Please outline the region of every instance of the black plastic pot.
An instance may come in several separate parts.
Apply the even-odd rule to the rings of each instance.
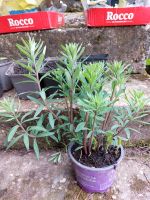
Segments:
[[[46,77],[42,79],[41,83],[41,87],[43,88],[47,88],[46,93],[47,98],[49,95],[50,97],[50,95],[55,93],[58,89],[58,82],[48,77]],[[38,75],[41,77],[47,72],[50,70],[53,70],[57,68],[58,58],[56,57],[48,57],[50,58],[46,58],[43,69],[42,70],[40,74]],[[59,94],[55,97],[60,97]]]
[[[16,92],[20,99],[28,99],[27,95],[28,97],[29,95],[37,98],[39,97],[39,95],[35,93],[38,91],[38,85],[35,83],[31,82],[31,80],[30,79],[25,77],[24,74],[15,74],[14,72],[14,68],[16,65],[19,66],[15,63],[12,63],[8,70],[7,69],[6,76],[8,76],[11,80],[13,85],[16,91]]]
[[[13,62],[11,62],[6,59],[0,59],[0,76],[1,86],[3,91],[7,91],[11,89],[12,89],[13,86],[11,81],[9,77],[5,75],[6,72],[12,63]]]
[[[0,80],[0,97],[4,96],[3,95],[3,90],[2,85]]]
[[[94,55],[88,55],[81,58],[81,61],[85,64],[87,64],[97,62],[103,62],[101,61],[106,62],[108,60],[108,56],[110,55],[107,54],[98,54]]]
[[[146,65],[145,72],[146,70],[147,74],[149,74],[150,76],[150,65]]]

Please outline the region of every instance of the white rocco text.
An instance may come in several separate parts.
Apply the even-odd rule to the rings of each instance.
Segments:
[[[17,20],[13,20],[12,18],[8,18],[8,20],[10,27],[26,26],[33,25],[34,22],[32,18],[21,19]]]
[[[134,18],[134,14],[132,13],[119,13],[121,14],[115,13],[115,14],[112,12],[107,12],[107,16],[106,20],[113,21],[117,21],[117,20],[121,21],[132,20]]]

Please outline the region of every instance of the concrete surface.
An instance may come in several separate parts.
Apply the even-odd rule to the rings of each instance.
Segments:
[[[127,150],[126,157],[120,165],[117,170],[117,179],[113,186],[107,193],[103,194],[88,194],[84,192],[78,187],[76,182],[69,162],[66,154],[63,152],[63,161],[60,165],[55,165],[47,161],[49,157],[53,152],[42,152],[41,156],[39,161],[36,160],[34,154],[31,152],[28,153],[16,151],[5,152],[1,151],[0,154],[0,200],[150,200],[150,159],[149,155],[150,151],[148,150],[143,153],[139,150],[140,154],[137,150]]]

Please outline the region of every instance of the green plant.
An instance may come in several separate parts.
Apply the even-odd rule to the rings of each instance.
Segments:
[[[132,122],[145,123],[141,119],[149,114],[145,109],[147,101],[144,97],[143,92],[134,90],[130,92],[126,92],[126,83],[130,74],[129,66],[117,61],[111,63],[107,63],[107,67],[101,62],[85,65],[79,60],[85,50],[81,45],[74,43],[69,43],[62,47],[60,52],[61,56],[57,69],[50,71],[40,78],[38,76],[43,64],[46,49],[40,40],[37,44],[34,39],[29,37],[28,41],[22,39],[23,45],[17,45],[25,60],[25,63],[21,63],[19,64],[29,72],[26,76],[32,81],[37,83],[39,87],[39,92],[40,98],[38,99],[30,96],[29,99],[38,105],[37,111],[31,111],[23,115],[23,116],[16,110],[14,102],[6,99],[2,102],[0,102],[0,106],[5,112],[0,113],[1,118],[2,116],[7,121],[15,121],[16,125],[11,129],[7,139],[8,141],[8,148],[15,144],[18,140],[22,138],[27,149],[29,149],[30,140],[32,140],[34,149],[38,158],[39,158],[39,149],[37,139],[43,137],[48,137],[58,143],[62,143],[66,145],[63,140],[64,136],[66,141],[74,141],[77,145],[77,150],[81,150],[85,155],[90,155],[92,151],[98,151],[100,146],[107,153],[109,146],[113,145],[119,147],[122,143],[122,141],[126,141],[130,139],[131,131],[138,131],[131,128]],[[40,82],[44,77],[48,77],[58,82],[59,91],[63,98],[59,100],[55,99],[55,94],[51,95],[47,98],[45,93],[45,89],[41,89]],[[49,159],[55,162],[60,162],[61,158],[60,152],[54,155]],[[56,102],[61,101],[64,103],[64,107],[58,108]],[[124,105],[118,106],[118,105],[123,98],[124,100]],[[32,126],[25,123],[31,121],[33,122]],[[127,134],[125,137],[123,133]]]
[[[144,93],[140,91],[134,91],[127,93],[126,88],[126,83],[130,74],[129,66],[117,61],[111,63],[107,63],[107,69],[103,62],[84,65],[76,59],[73,63],[65,63],[66,68],[60,67],[54,74],[56,78],[54,79],[59,82],[59,86],[66,101],[66,107],[68,111],[68,120],[71,115],[70,110],[73,114],[72,102],[74,106],[74,111],[78,113],[75,115],[72,114],[71,120],[67,121],[69,128],[68,130],[66,125],[63,130],[68,134],[70,140],[78,144],[77,150],[82,149],[86,155],[90,155],[93,150],[97,151],[101,145],[106,153],[110,145],[118,146],[122,145],[122,141],[126,141],[130,139],[131,131],[138,131],[131,128],[131,124],[137,122],[143,123],[141,119],[149,114],[145,109],[147,101],[144,97]],[[78,45],[76,44],[70,44],[63,47],[63,60],[74,60],[71,58],[79,58],[80,52],[78,57],[76,54],[80,51],[77,51]],[[124,97],[124,106],[117,106],[117,103]],[[126,137],[121,134],[124,132],[126,133]],[[76,45],[76,51],[73,50]],[[73,94],[69,92],[74,90]],[[75,82],[72,80],[75,79]]]
[[[39,153],[38,140],[41,138],[49,137],[57,142],[58,142],[56,137],[55,136],[55,131],[54,127],[55,121],[51,113],[47,114],[43,114],[39,117],[37,117],[35,111],[30,111],[24,114],[21,113],[19,109],[21,105],[19,103],[19,107],[18,109],[18,105],[15,104],[14,99],[10,99],[8,98],[0,102],[0,107],[2,111],[0,114],[1,120],[3,120],[6,122],[12,122],[13,125],[15,123],[10,130],[7,137],[7,149],[9,149],[10,148],[20,140],[23,140],[23,142],[27,150],[29,150],[31,143],[32,142],[35,153],[37,158],[39,159]],[[48,117],[49,121],[45,124],[44,121],[46,116]],[[27,123],[31,122],[30,123],[32,122],[32,124],[27,126]]]
[[[146,66],[150,66],[150,58],[147,58],[146,61]]]
[[[48,76],[49,72],[40,78],[39,79],[39,74],[43,66],[44,58],[45,60],[46,47],[41,40],[37,42],[29,36],[27,40],[22,39],[22,44],[18,44],[16,45],[19,51],[22,58],[20,61],[17,61],[17,64],[21,67],[26,70],[26,74],[23,75],[28,78],[28,82],[32,82],[37,83],[39,90],[37,93],[39,94],[40,98],[38,99],[34,97],[30,96],[29,97],[32,101],[38,105],[38,107],[36,110],[30,111],[24,114],[20,112],[18,107],[15,103],[15,99],[11,100],[10,98],[4,100],[0,102],[0,108],[4,111],[0,113],[0,118],[6,121],[11,121],[16,124],[12,128],[8,134],[7,141],[6,140],[7,146],[7,150],[19,141],[19,140],[23,140],[25,146],[27,150],[29,150],[30,144],[33,143],[33,147],[37,157],[39,160],[39,151],[38,140],[45,137],[47,142],[49,138],[58,143],[60,139],[60,134],[56,131],[55,126],[57,120],[62,125],[62,121],[58,118],[59,112],[54,112],[55,106],[53,106],[54,99],[55,93],[48,98],[46,98],[45,89],[41,89],[41,81],[44,77]],[[32,122],[32,125],[28,124]],[[19,103],[19,108],[21,105]],[[43,114],[43,109],[45,111]],[[57,133],[57,138],[56,136]]]

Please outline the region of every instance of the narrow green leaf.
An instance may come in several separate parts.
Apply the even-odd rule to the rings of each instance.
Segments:
[[[72,82],[71,77],[69,73],[69,71],[65,70],[65,74],[68,86],[71,88],[71,86]]]
[[[121,126],[117,124],[116,124],[112,126],[111,129],[111,130],[115,130]]]
[[[47,72],[40,78],[40,82],[45,78],[50,76],[50,71]]]
[[[19,44],[16,44],[16,46],[22,54],[26,56],[26,57],[30,57],[30,55],[26,49],[24,49],[26,48]]]
[[[40,105],[36,111],[34,115],[34,119],[36,117],[43,111],[44,105]]]
[[[21,135],[20,135],[15,138],[11,141],[7,147],[7,149],[5,150],[7,150],[15,144],[17,143],[20,138],[22,138],[23,134]]]
[[[46,99],[46,94],[44,90],[43,89],[40,93],[41,98],[45,101]]]
[[[87,136],[87,139],[91,137],[93,132],[94,131],[90,131]]]
[[[35,98],[31,96],[27,96],[30,100],[39,105],[43,105],[41,101],[36,98]]]
[[[23,139],[24,144],[27,150],[29,150],[29,138],[28,134],[24,134]]]
[[[51,162],[56,163],[60,163],[61,161],[61,152],[57,152],[59,153],[52,154],[49,159],[48,161]]]
[[[31,80],[36,83],[37,81],[37,80],[34,75],[28,74],[24,74],[23,76],[29,79],[29,83],[30,81]],[[27,79],[27,81],[28,81],[28,80]]]
[[[120,126],[124,126],[123,120],[122,120],[120,116],[114,116],[114,118],[122,125]]]
[[[141,132],[135,129],[129,127],[128,129],[129,129],[140,134],[141,134]]]
[[[34,73],[34,71],[31,65],[30,67],[26,61],[26,65],[24,60],[24,64],[22,60],[22,62],[18,61],[16,61],[17,64],[28,71],[28,72],[33,73]]]
[[[42,114],[37,122],[37,126],[42,126],[43,123],[45,118],[45,115]]]
[[[17,125],[13,127],[10,131],[8,137],[8,142],[10,142],[14,136],[16,132],[19,127],[19,125]]]
[[[52,130],[54,127],[55,121],[52,114],[50,112],[48,116],[49,122],[50,123]]]
[[[37,135],[38,138],[50,136],[54,135],[54,132],[43,132],[45,133],[41,133]]]
[[[24,123],[34,121],[38,119],[38,117],[33,117],[35,118],[32,117],[30,118],[29,118],[25,120],[23,120],[25,121],[21,123]]]
[[[118,136],[118,139],[121,139],[123,141],[128,141],[128,139],[124,137]]]
[[[25,118],[31,115],[33,115],[31,114],[35,111],[30,111],[26,113],[22,116],[21,121],[22,122],[24,122]]]
[[[146,125],[150,125],[150,122],[140,121],[142,120],[136,120],[136,122]]]
[[[34,151],[38,160],[39,160],[39,149],[36,138],[35,138],[33,142],[33,145]]]
[[[86,129],[83,127],[85,126],[85,122],[80,122],[82,123],[78,124],[75,130],[75,132],[78,132]]]
[[[131,136],[131,133],[129,129],[130,128],[125,128],[126,135],[129,140]]]
[[[50,135],[50,139],[51,137],[57,144],[59,141],[56,137],[55,135]]]
[[[36,71],[39,73],[42,67],[43,62],[45,57],[46,47],[47,46],[45,46],[42,53],[41,53],[37,62],[36,63]]]
[[[80,146],[76,148],[75,151],[77,151],[83,149],[83,146]]]
[[[40,126],[32,126],[28,129],[30,129],[30,131],[34,131],[43,132],[47,132],[47,131],[44,127]]]

